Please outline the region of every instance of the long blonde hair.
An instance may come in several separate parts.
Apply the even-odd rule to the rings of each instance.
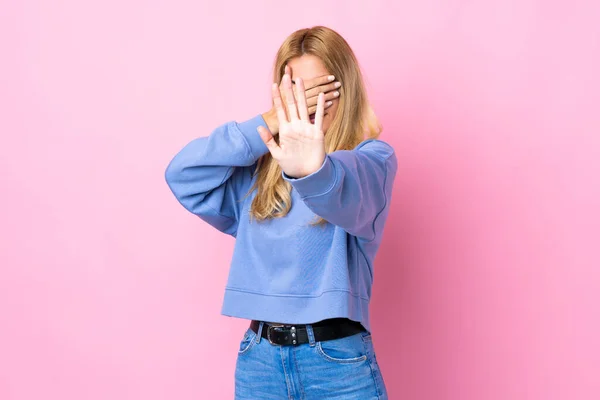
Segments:
[[[284,75],[285,65],[292,59],[306,54],[318,57],[323,63],[328,72],[343,84],[338,90],[340,94],[337,112],[325,135],[325,149],[327,153],[339,150],[352,150],[366,138],[377,138],[381,130],[380,126],[368,102],[366,91],[358,62],[351,48],[341,35],[329,28],[321,26],[299,30],[291,34],[283,43],[277,53],[274,68],[273,79],[275,83],[279,83]],[[291,210],[291,185],[282,178],[281,168],[268,152],[258,160],[255,182],[249,193],[256,189],[257,193],[251,205],[250,216],[258,221],[283,217]],[[325,222],[321,219],[316,224]]]

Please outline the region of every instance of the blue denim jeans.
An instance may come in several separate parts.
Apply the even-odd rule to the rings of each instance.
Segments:
[[[315,341],[311,325],[306,326],[310,342],[294,346],[274,345],[260,335],[264,323],[260,323],[258,334],[248,328],[240,342],[235,373],[235,400],[322,400],[327,399],[350,400],[388,400],[387,391],[376,358],[370,332],[362,332],[343,338],[319,342]]]

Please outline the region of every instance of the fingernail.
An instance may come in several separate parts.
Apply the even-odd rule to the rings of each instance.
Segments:
[[[339,96],[339,92],[337,91],[336,91],[332,94],[336,97]]]
[[[326,104],[326,106],[331,106],[332,105],[332,101],[328,101]]]
[[[330,75],[329,77],[328,75],[328,80],[331,81],[332,81],[336,78],[332,75]]]
[[[340,82],[336,82],[334,85],[336,89],[337,88],[341,87],[341,83]]]

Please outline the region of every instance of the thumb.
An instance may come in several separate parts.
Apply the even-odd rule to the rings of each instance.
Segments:
[[[275,140],[273,136],[269,130],[262,126],[258,126],[257,130],[261,138],[274,158],[277,159],[280,153],[281,149]]]

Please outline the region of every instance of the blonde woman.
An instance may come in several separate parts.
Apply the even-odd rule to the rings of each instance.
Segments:
[[[336,32],[323,26],[296,31],[287,38],[277,53],[272,91],[273,109],[244,122],[230,122],[218,127],[207,137],[197,138],[185,146],[173,159],[166,170],[166,179],[174,195],[185,208],[219,230],[236,238],[236,242],[222,308],[223,315],[248,319],[251,323],[240,343],[235,374],[235,399],[387,399],[387,392],[374,352],[369,315],[374,260],[388,213],[397,163],[393,148],[378,138],[379,126],[368,104],[365,88],[356,58],[346,41]]]

